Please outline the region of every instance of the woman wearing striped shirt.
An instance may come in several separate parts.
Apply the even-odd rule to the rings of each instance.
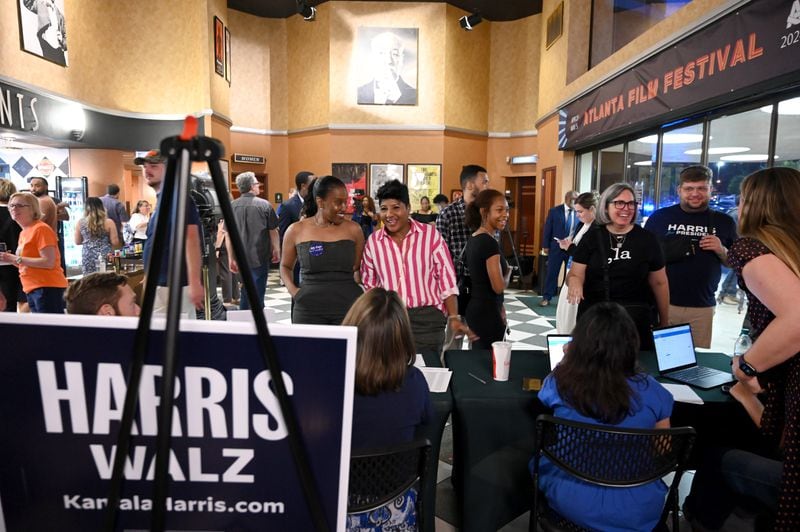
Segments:
[[[439,351],[443,345],[445,329],[448,321],[455,331],[473,336],[471,332],[461,321],[457,308],[458,291],[452,259],[445,242],[433,226],[419,223],[410,218],[410,200],[407,186],[393,179],[380,187],[377,193],[380,213],[384,226],[370,237],[365,246],[361,266],[361,276],[365,289],[380,287],[397,292],[407,306],[415,343],[418,351]]]

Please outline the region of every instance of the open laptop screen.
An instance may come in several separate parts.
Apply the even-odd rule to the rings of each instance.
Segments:
[[[690,365],[696,363],[696,357],[691,332],[691,328],[689,324],[682,324],[653,330],[653,336],[659,371],[664,372],[678,367]]]
[[[570,335],[547,335],[547,341],[551,372],[560,361],[561,361],[564,356],[564,346],[572,340]]]

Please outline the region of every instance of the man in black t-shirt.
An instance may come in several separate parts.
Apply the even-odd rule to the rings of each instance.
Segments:
[[[696,346],[707,348],[711,345],[713,319],[716,302],[715,293],[721,277],[721,265],[727,265],[727,249],[736,238],[736,224],[729,215],[709,208],[713,174],[710,168],[700,165],[686,167],[681,173],[678,189],[680,204],[656,210],[644,226],[662,241],[673,240],[666,245],[675,244],[675,239],[683,239],[686,244],[681,256],[671,257],[666,253],[668,259],[666,268],[670,291],[670,303],[669,320],[671,324],[690,323],[692,327],[693,337]]]

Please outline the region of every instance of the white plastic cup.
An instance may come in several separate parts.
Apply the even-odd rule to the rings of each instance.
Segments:
[[[512,343],[505,341],[492,342],[492,375],[494,380],[499,381],[506,381],[509,379],[511,355]]]

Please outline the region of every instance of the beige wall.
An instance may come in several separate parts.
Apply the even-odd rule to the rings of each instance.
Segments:
[[[474,27],[473,31],[464,31],[456,22],[460,17],[469,14],[448,4],[445,18],[446,54],[446,62],[444,72],[446,86],[444,119],[447,126],[483,132],[488,130],[489,58],[491,24],[486,22]]]
[[[209,106],[208,72],[204,30],[206,15],[205,3],[194,0],[115,2],[100,0],[65,0],[65,11],[69,66],[65,68],[20,50],[18,0],[0,0],[0,74],[98,107],[149,113],[190,113]]]
[[[202,30],[196,33],[202,36],[203,42],[207,43],[207,54],[208,60],[204,61],[203,78],[209,80],[210,94],[210,107],[216,112],[230,118],[230,88],[224,76],[220,76],[216,72],[214,64],[215,50],[214,17],[220,18],[224,26],[228,26],[228,12],[226,0],[207,0],[207,22],[205,26],[207,33],[203,34]]]
[[[489,131],[527,131],[533,129],[537,117],[541,31],[542,19],[540,14],[516,21],[491,23],[488,125]]]
[[[288,129],[295,130],[328,125],[330,89],[330,20],[331,2],[318,6],[316,20],[312,22],[305,22],[302,17],[294,16],[287,19],[287,44],[288,50],[287,59],[288,87],[292,88],[288,94]]]

